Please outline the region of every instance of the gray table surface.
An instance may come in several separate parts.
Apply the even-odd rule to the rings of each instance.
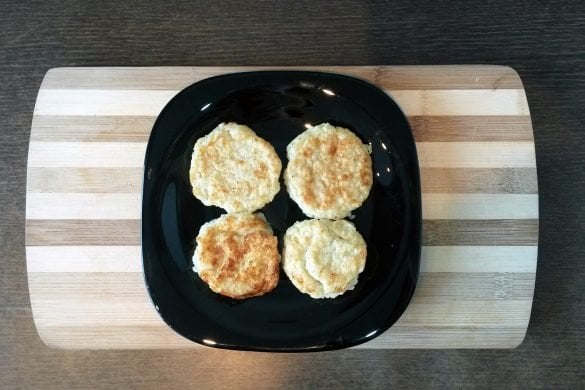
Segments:
[[[416,2],[357,1],[289,2],[263,1],[109,2],[38,1],[22,2],[0,1],[0,388],[91,388],[111,386],[123,388],[177,388],[189,385],[201,388],[263,387],[386,388],[391,384],[401,387],[460,387],[585,388],[585,3],[578,1],[546,2],[474,1],[460,2],[457,6],[431,0]],[[271,65],[460,64],[464,63],[506,64],[517,68],[525,84],[535,132],[540,198],[540,243],[535,299],[526,341],[516,350],[349,350],[312,354],[267,354],[212,350],[180,351],[65,351],[48,349],[39,339],[33,325],[27,287],[24,245],[24,225],[26,162],[30,124],[37,91],[45,71],[55,66]]]

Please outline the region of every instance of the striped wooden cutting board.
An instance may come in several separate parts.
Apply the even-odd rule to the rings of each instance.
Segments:
[[[536,271],[538,231],[538,196],[532,128],[525,94],[519,77],[511,68],[495,66],[379,66],[375,67],[314,67],[310,69],[349,74],[368,80],[386,90],[406,112],[417,140],[423,191],[424,237],[419,284],[410,305],[396,325],[379,337],[356,348],[512,348],[524,339],[530,315]],[[253,68],[161,67],[153,68],[61,68],[49,70],[40,89],[33,117],[28,163],[26,223],[26,250],[30,296],[35,322],[41,338],[49,346],[80,349],[200,347],[173,332],[161,321],[149,298],[143,280],[140,245],[141,180],[145,148],[153,122],[164,105],[181,89],[196,81],[218,74],[245,71]]]

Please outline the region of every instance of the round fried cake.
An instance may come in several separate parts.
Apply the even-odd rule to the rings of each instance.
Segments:
[[[364,270],[367,252],[365,241],[352,223],[345,220],[312,219],[297,222],[287,230],[284,237],[283,261],[283,269],[295,287],[302,292],[307,294],[314,298],[332,298],[354,288],[357,283],[359,274]]]
[[[307,216],[314,218],[325,218],[334,219],[347,217],[351,212],[362,204],[368,196],[373,183],[371,158],[368,149],[354,133],[347,129],[324,123],[308,129],[295,138],[287,147],[287,154],[289,161],[284,176],[285,182],[290,196]]]
[[[280,189],[279,178],[281,170],[281,162],[274,149],[269,143],[255,134],[253,130],[246,126],[233,123],[221,123],[210,134],[197,140],[194,146],[190,170],[190,179],[194,196],[201,200],[203,204],[208,206],[212,205],[220,207],[230,213],[241,212],[252,212],[261,208],[272,200]]]
[[[216,293],[236,299],[240,299],[262,295],[274,289],[279,279],[279,254],[277,246],[277,239],[261,213],[253,214],[225,214],[218,218],[207,223],[202,226],[196,239],[197,246],[193,258],[193,269],[209,286]]]

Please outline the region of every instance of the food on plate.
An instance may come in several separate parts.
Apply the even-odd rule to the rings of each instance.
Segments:
[[[289,161],[284,174],[285,183],[290,196],[299,206],[306,215],[312,218],[325,218],[334,219],[347,217],[355,209],[361,205],[367,198],[373,183],[372,168],[372,161],[368,149],[354,133],[345,128],[333,126],[328,123],[324,123],[308,129],[295,138],[287,147],[287,154]]]
[[[246,126],[235,123],[221,123],[209,134],[197,140],[194,146],[189,174],[194,196],[201,200],[204,205],[208,206],[212,205],[220,207],[230,213],[241,212],[252,212],[258,210],[271,201],[280,189],[279,178],[282,166],[281,162],[272,145],[255,134],[253,130]]]
[[[262,295],[274,289],[279,279],[279,254],[277,246],[277,239],[261,213],[251,214],[238,213],[240,214],[225,214],[218,218],[206,223],[202,226],[196,239],[196,248],[193,258],[193,270],[208,284],[212,291],[222,295],[237,299],[247,298]]]
[[[288,229],[284,236],[284,244],[282,261],[285,273],[298,290],[309,295],[313,298],[333,298],[353,289],[357,283],[359,274],[364,270],[367,252],[365,241],[352,223],[345,220],[312,219],[297,222]]]

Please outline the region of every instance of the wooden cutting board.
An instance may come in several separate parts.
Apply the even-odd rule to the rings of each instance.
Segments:
[[[415,134],[420,163],[423,194],[424,234],[420,278],[411,304],[397,323],[384,334],[356,348],[513,348],[523,340],[530,317],[536,270],[538,234],[538,192],[532,128],[525,93],[517,73],[505,66],[377,66],[373,67],[313,67],[309,69],[343,73],[363,78],[386,90],[405,111]],[[61,68],[49,70],[40,89],[33,117],[28,162],[26,222],[26,251],[30,298],[37,330],[47,346],[78,349],[201,347],[174,333],[159,317],[148,296],[143,279],[140,243],[141,184],[144,152],[153,122],[164,105],[181,89],[194,82],[214,75],[263,68],[158,67],[154,68]]]

